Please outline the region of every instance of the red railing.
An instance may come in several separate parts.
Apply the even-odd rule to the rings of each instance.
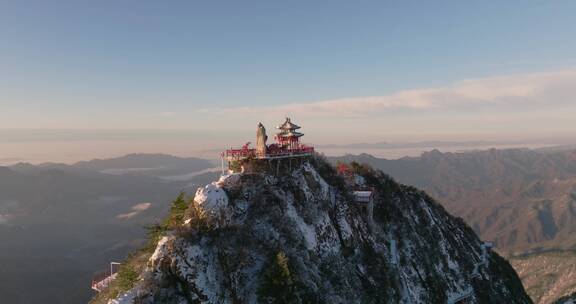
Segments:
[[[93,278],[91,286],[92,289],[96,291],[100,292],[105,288],[116,278],[117,274],[118,273],[114,273],[110,275],[109,273],[105,273],[105,274],[98,277]]]
[[[224,157],[236,157],[241,158],[255,156],[256,154],[256,149],[228,149],[230,150],[226,150],[223,154]]]
[[[96,291],[100,292],[110,284],[116,277],[119,269],[120,263],[115,262],[111,262],[109,270],[100,272],[93,276],[91,286],[92,289]]]
[[[294,155],[313,153],[314,153],[314,147],[306,146],[303,145],[295,148],[281,149],[273,151],[268,151],[266,156],[270,156],[273,157],[277,156]]]
[[[298,155],[305,154],[314,153],[314,147],[303,145],[293,148],[271,149],[266,153],[265,157],[274,157],[294,155]],[[257,157],[256,149],[229,149],[222,153],[222,157],[240,158]]]

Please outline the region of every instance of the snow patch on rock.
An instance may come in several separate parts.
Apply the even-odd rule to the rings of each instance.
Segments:
[[[322,199],[328,199],[330,188],[330,187],[327,183],[320,175],[315,169],[313,166],[306,162],[303,166],[303,170],[308,173],[311,174],[318,183],[320,186],[320,194]]]
[[[349,240],[352,236],[353,233],[350,225],[343,214],[339,214],[338,217],[338,223],[340,230],[341,236],[344,241]]]
[[[234,173],[226,175],[222,175],[218,181],[215,183],[219,186],[225,188],[232,188],[236,187],[240,185],[241,173]]]
[[[202,188],[198,189],[195,195],[194,200],[200,210],[202,215],[214,219],[214,223],[217,228],[228,224],[230,220],[232,212],[228,209],[229,203],[229,199],[223,186],[232,187],[239,182],[239,175],[235,174],[230,175],[222,176],[219,181],[209,184]]]
[[[216,183],[211,183],[203,188],[199,188],[196,193],[194,200],[202,209],[208,212],[215,211],[224,208],[228,206],[228,198],[224,190]]]
[[[316,249],[317,243],[315,227],[306,224],[302,217],[298,214],[296,210],[291,201],[287,201],[287,210],[286,215],[294,221],[301,232],[303,234],[306,245],[306,247],[310,250]]]
[[[154,252],[150,258],[149,259],[149,266],[152,267],[156,267],[154,266],[158,264],[159,259],[167,254],[168,250],[168,241],[172,238],[167,236],[163,236],[158,242]]]
[[[176,261],[177,268],[180,273],[181,277],[186,278],[187,281],[205,296],[205,301],[202,303],[218,303],[222,295],[220,288],[222,283],[218,276],[220,273],[217,266],[216,256],[210,252],[207,252],[198,245],[185,247],[182,255],[177,256]]]
[[[317,235],[318,241],[318,247],[319,253],[323,255],[334,254],[340,252],[340,244],[337,233],[328,215],[324,214],[321,219],[316,226]]]
[[[122,294],[115,299],[108,300],[108,304],[132,304],[137,294],[137,288],[134,288]]]

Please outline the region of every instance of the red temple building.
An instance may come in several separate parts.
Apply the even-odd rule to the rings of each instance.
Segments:
[[[280,146],[289,148],[290,149],[298,148],[300,144],[298,139],[305,134],[295,131],[302,127],[296,125],[291,122],[290,118],[286,118],[286,121],[282,125],[277,127],[280,131],[275,137],[276,140]]]
[[[254,159],[272,159],[298,157],[310,156],[314,154],[314,147],[301,143],[300,139],[304,134],[297,131],[301,127],[291,122],[290,118],[286,118],[285,122],[276,128],[280,131],[275,136],[275,143],[269,145],[265,144],[268,138],[264,126],[259,122],[256,137],[256,148],[250,148],[250,142],[246,143],[241,149],[228,149],[221,154],[222,158],[230,162],[243,160],[251,158]]]

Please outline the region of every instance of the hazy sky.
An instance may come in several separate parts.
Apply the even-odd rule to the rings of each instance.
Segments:
[[[177,129],[188,130],[199,139],[210,137],[225,141],[244,132],[251,138],[257,122],[262,121],[270,128],[288,114],[304,127],[309,139],[319,142],[347,142],[393,140],[526,138],[554,136],[567,137],[576,135],[576,1],[179,1],[51,1],[1,0],[0,8],[0,129]]]

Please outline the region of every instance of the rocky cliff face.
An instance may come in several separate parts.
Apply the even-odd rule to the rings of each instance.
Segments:
[[[492,150],[457,153],[443,153],[436,151],[426,152],[422,156],[392,160],[381,159],[365,155],[341,157],[341,160],[367,163],[390,174],[402,182],[424,189],[433,197],[439,200],[450,213],[463,218],[483,238],[494,242],[501,254],[520,254],[543,251],[551,249],[573,249],[576,245],[576,151],[542,151],[523,149],[514,149],[500,150]]]
[[[424,193],[414,188],[398,184],[384,174],[363,166],[355,166],[356,182],[375,191],[372,218],[366,209],[354,202],[353,189],[324,162],[315,158],[279,175],[266,173],[232,174],[198,190],[181,227],[166,234],[159,242],[137,286],[108,303],[455,303],[461,299],[470,303],[531,303],[514,271],[508,262],[489,249],[461,219],[450,216],[443,208]]]

